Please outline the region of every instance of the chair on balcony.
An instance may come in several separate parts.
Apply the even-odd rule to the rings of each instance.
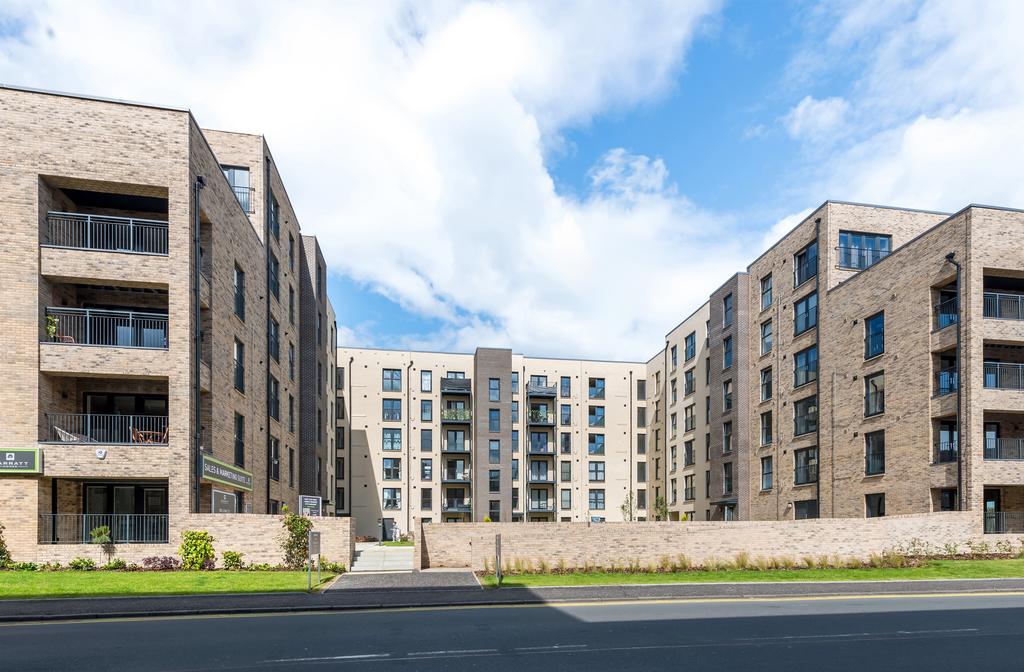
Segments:
[[[166,426],[163,431],[142,430],[131,428],[132,442],[138,444],[166,444],[168,437],[168,429]]]
[[[54,432],[62,443],[95,443],[95,440],[88,436],[67,431],[57,426],[53,426]]]

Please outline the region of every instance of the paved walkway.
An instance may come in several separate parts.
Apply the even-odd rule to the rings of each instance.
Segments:
[[[357,573],[364,572],[399,571],[411,572],[413,570],[414,550],[413,546],[386,546],[375,543],[357,543],[355,556],[352,565],[351,572]]]
[[[371,573],[348,573],[341,576],[330,586],[328,590],[372,590],[419,589],[450,589],[457,588],[481,590],[481,586],[472,572],[456,570],[424,570],[426,571]]]

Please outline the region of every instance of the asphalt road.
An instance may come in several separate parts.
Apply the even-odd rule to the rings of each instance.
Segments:
[[[1024,593],[979,595],[663,601],[425,609],[274,615],[178,617],[0,625],[0,670],[319,670],[324,669],[479,670],[568,669],[607,670],[776,670],[813,669],[870,671],[932,669],[1024,670]]]

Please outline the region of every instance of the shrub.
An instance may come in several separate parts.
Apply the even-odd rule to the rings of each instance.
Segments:
[[[279,539],[284,555],[284,561],[286,566],[292,569],[299,569],[306,565],[308,557],[308,534],[313,526],[312,519],[291,513],[285,506],[285,512],[282,523],[285,531]]]
[[[1007,540],[1000,540],[995,543],[995,548],[998,553],[1009,554],[1013,552],[1013,545],[1011,541]]]
[[[37,567],[38,571],[58,571],[62,569],[61,563],[57,562],[45,562]]]
[[[250,569],[254,571],[273,571],[277,568],[267,563],[251,564]]]
[[[107,544],[111,543],[110,526],[102,525],[91,529],[89,532],[91,539],[91,543],[96,544]]]
[[[125,571],[132,572],[141,571],[142,567],[138,564],[134,563],[130,563],[125,567]]]
[[[176,558],[172,556],[151,556],[143,559],[142,564],[144,569],[155,571],[170,571],[180,569],[181,565],[180,561]]]
[[[327,559],[322,557],[320,561],[320,565],[322,570],[330,573],[339,574],[346,572],[346,567],[342,563],[332,562]]]
[[[240,552],[228,551],[224,551],[222,554],[223,567],[227,570],[243,570],[243,560],[244,554]]]
[[[11,562],[11,556],[6,545],[3,533],[5,526],[0,522],[0,568],[8,566]]]
[[[659,556],[658,565],[658,569],[663,572],[666,572],[672,569],[672,563],[670,557],[666,555]]]
[[[183,539],[178,551],[181,561],[182,568],[189,570],[211,569],[216,556],[213,545],[214,539],[209,532],[201,530],[185,530],[182,534]]]
[[[684,554],[679,554],[677,557],[677,566],[681,571],[685,571],[691,569],[692,563],[690,559]]]
[[[11,569],[18,571],[37,571],[39,568],[36,563],[32,562],[16,562],[6,565]]]
[[[483,520],[484,523],[489,523],[493,522],[491,518],[489,516],[485,516]]]
[[[73,570],[84,571],[96,570],[96,563],[91,559],[78,557],[69,562],[69,568]]]
[[[111,571],[122,571],[127,569],[128,563],[123,559],[119,558],[117,559],[113,559],[104,565],[101,569]]]
[[[488,558],[484,556],[483,561],[483,570],[486,574],[490,572],[490,563]]]
[[[743,570],[749,568],[751,563],[749,553],[745,552],[740,552],[735,555],[734,559],[734,563],[735,568]]]

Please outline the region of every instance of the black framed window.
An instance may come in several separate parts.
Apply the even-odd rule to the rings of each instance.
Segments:
[[[771,306],[773,300],[772,295],[773,282],[772,281],[772,275],[770,273],[760,279],[761,303],[761,309],[764,310]]]
[[[773,486],[773,460],[772,456],[766,456],[761,458],[760,462],[761,466],[761,490],[766,491],[771,490]]]
[[[400,392],[402,389],[401,374],[401,369],[383,369],[382,374],[382,390],[388,392]]]
[[[236,466],[245,467],[245,417],[238,413],[234,413],[234,463]]]
[[[817,431],[818,414],[816,395],[796,401],[793,405],[794,409],[794,435],[799,436]]]
[[[884,353],[885,346],[884,337],[884,312],[879,312],[865,320],[865,359],[870,359]]]
[[[390,399],[386,398],[382,400],[382,419],[385,421],[401,421],[402,417],[402,401],[399,399]]]
[[[885,409],[885,395],[884,372],[877,372],[864,378],[865,388],[865,401],[864,410],[865,416],[873,416],[883,413]]]
[[[794,451],[794,462],[795,466],[794,481],[794,485],[800,485],[813,483],[818,480],[818,449],[816,447]]]
[[[865,475],[877,475],[885,472],[885,437],[884,430],[880,430],[865,434]]]
[[[794,354],[793,358],[794,366],[794,387],[799,387],[816,380],[818,371],[818,352],[816,344]]]
[[[818,250],[817,241],[810,243],[810,244],[794,255],[794,273],[795,275],[794,286],[799,286],[817,275]]]
[[[794,334],[799,335],[816,326],[817,322],[817,307],[818,301],[816,292],[804,297],[794,303]]]
[[[873,493],[865,495],[865,509],[866,517],[882,517],[886,515],[885,510],[885,493]]]
[[[488,381],[488,393],[489,401],[494,402],[500,401],[500,379],[496,378],[490,378]]]

